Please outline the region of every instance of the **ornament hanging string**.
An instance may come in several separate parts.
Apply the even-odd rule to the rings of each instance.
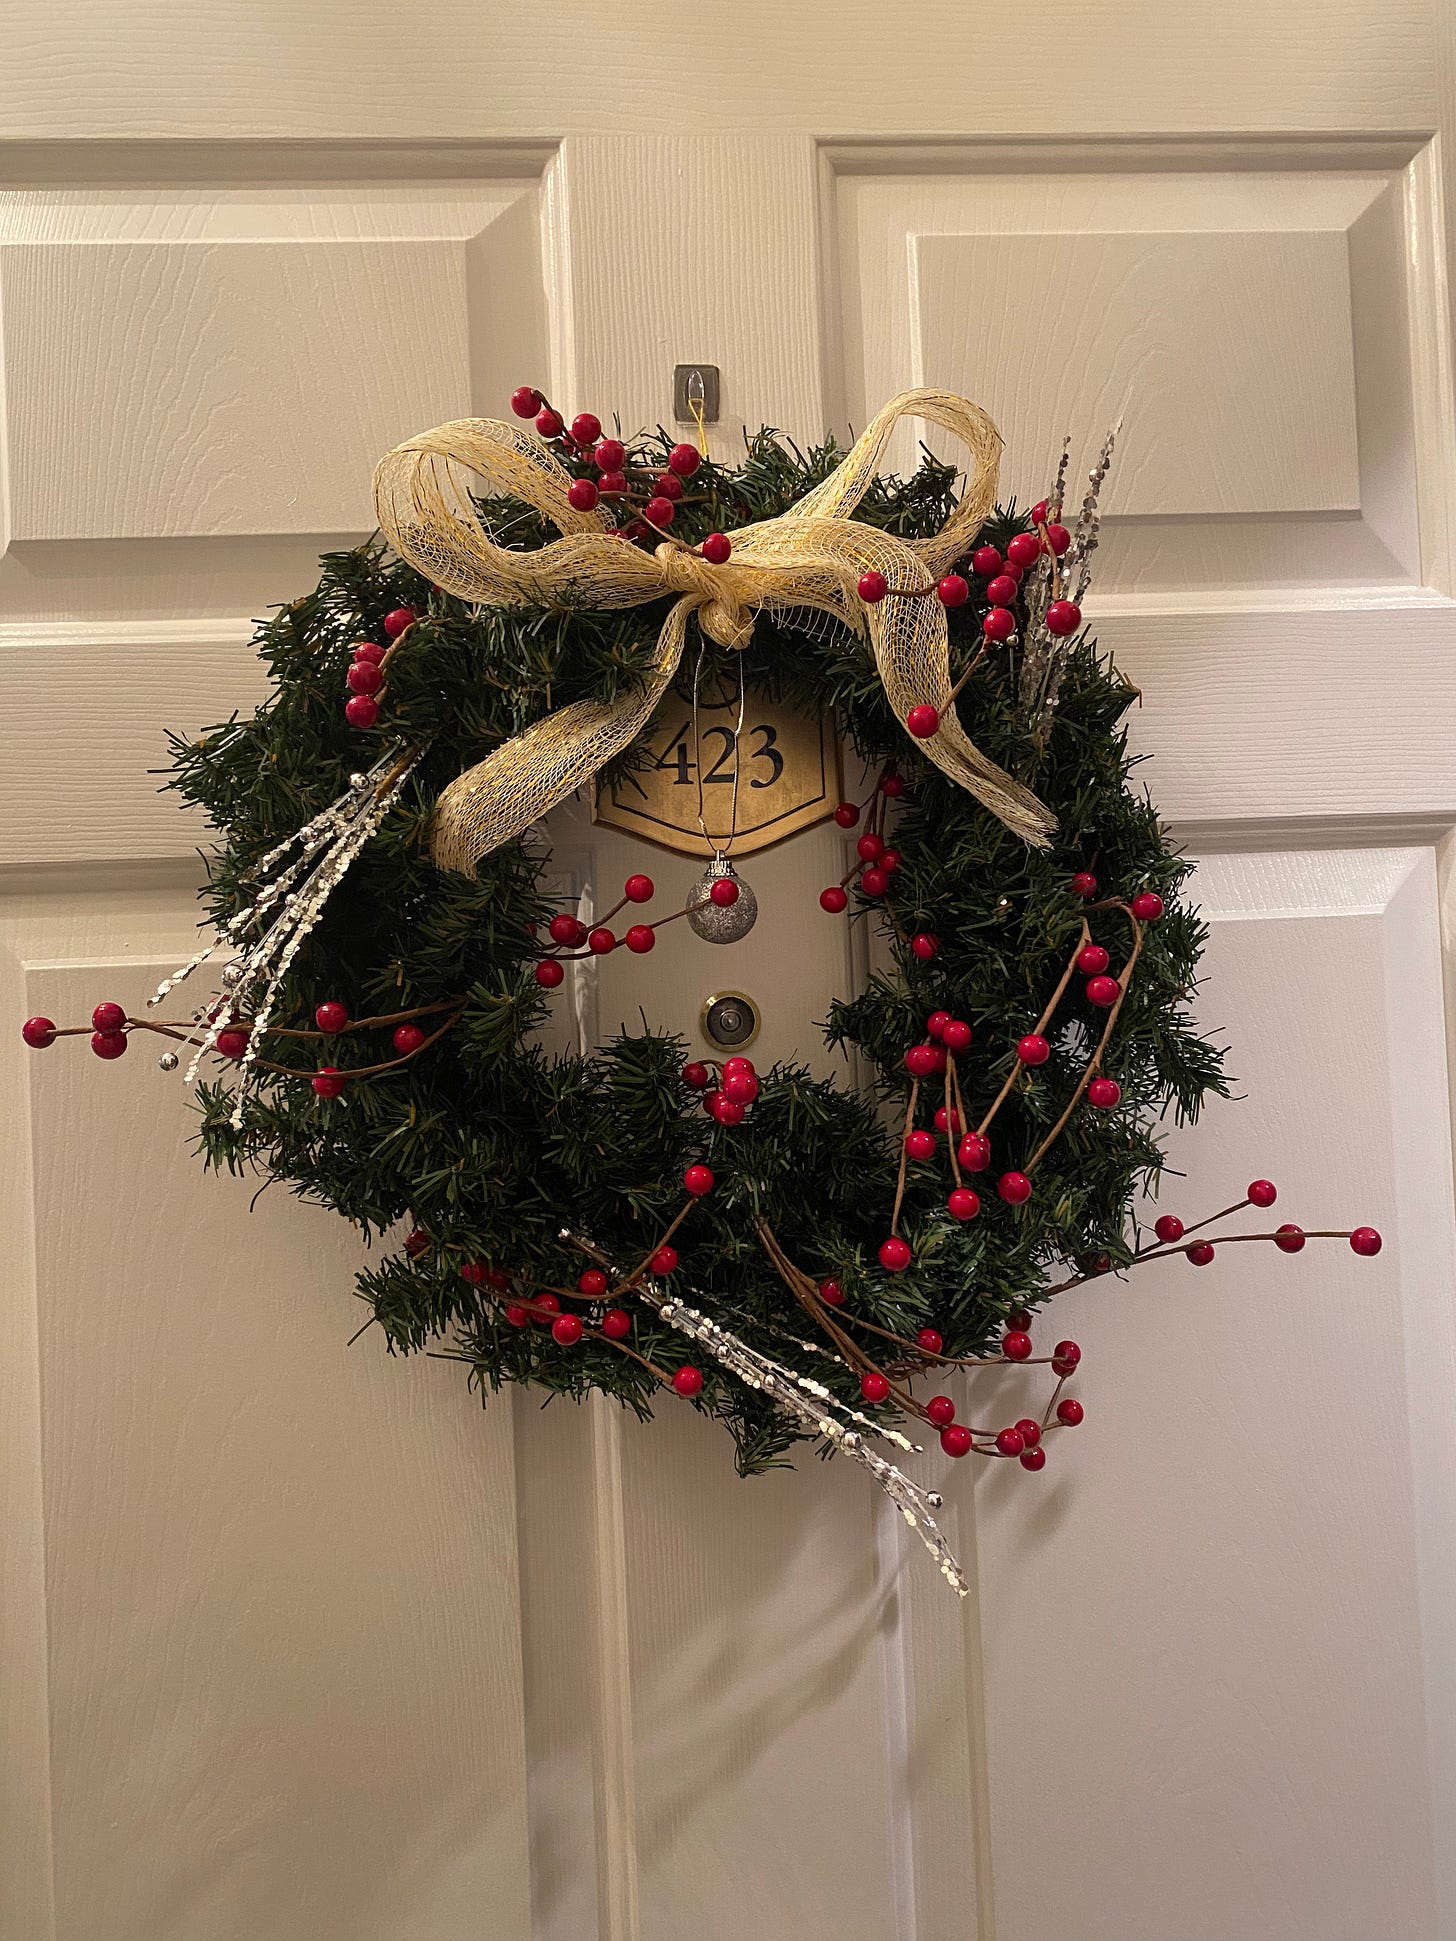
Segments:
[[[447,591],[471,602],[505,606],[629,608],[675,594],[641,687],[608,702],[581,701],[556,711],[514,736],[452,782],[437,800],[431,838],[433,858],[443,868],[470,872],[481,857],[522,833],[637,739],[677,671],[690,615],[721,646],[742,651],[752,639],[755,610],[774,614],[814,606],[868,638],[889,704],[902,721],[917,704],[936,707],[940,725],[919,745],[930,760],[1031,845],[1045,846],[1056,821],[1036,797],[978,750],[959,722],[953,705],[945,611],[932,592],[936,582],[968,549],[994,502],[1001,438],[986,412],[949,392],[921,388],[901,394],[881,410],[833,473],[782,515],[735,530],[731,559],[717,567],[670,537],[648,553],[612,534],[601,511],[578,511],[567,499],[572,477],[539,442],[513,425],[483,418],[452,422],[408,440],[381,459],[374,480],[378,525],[395,552]],[[906,540],[852,520],[898,422],[915,415],[958,436],[972,455],[965,490],[938,533]],[[488,537],[471,487],[481,479],[496,493],[525,500],[564,535],[534,551],[509,551]],[[868,568],[881,572],[896,597],[868,607],[857,597],[857,580]]]

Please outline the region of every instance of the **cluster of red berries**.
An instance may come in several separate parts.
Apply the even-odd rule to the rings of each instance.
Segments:
[[[707,1114],[725,1127],[740,1124],[759,1095],[760,1085],[753,1063],[745,1056],[735,1054],[722,1062],[716,1087],[709,1065],[699,1061],[690,1061],[683,1066],[682,1075],[684,1082],[693,1089],[704,1093],[702,1104]]]
[[[856,878],[863,894],[876,898],[886,896],[903,859],[899,850],[886,843],[882,834],[872,826],[857,839],[857,861],[839,884],[827,886],[819,895],[820,907],[829,914],[843,914],[849,903],[847,884]],[[883,822],[883,806],[876,798],[884,798],[885,804],[905,796],[905,779],[893,769],[887,769],[877,782],[875,793],[864,806],[845,800],[834,809],[834,822],[846,831],[855,827],[868,803],[876,803],[876,814]],[[939,940],[933,933],[919,932],[911,938],[912,953],[922,961],[930,961],[939,951]]]
[[[1383,1240],[1378,1230],[1368,1225],[1360,1225],[1346,1236],[1353,1252],[1362,1257],[1372,1257],[1381,1251]],[[1270,1237],[1281,1252],[1295,1254],[1303,1250],[1307,1243],[1307,1235],[1299,1225],[1285,1221]],[[1163,1214],[1154,1222],[1154,1233],[1163,1247],[1175,1247],[1185,1238],[1185,1223],[1175,1214]],[[1248,1185],[1245,1203],[1264,1210],[1273,1205],[1277,1198],[1277,1189],[1272,1181],[1257,1178]],[[1183,1250],[1190,1263],[1201,1267],[1210,1264],[1215,1257],[1216,1241],[1204,1240],[1189,1243]]]
[[[598,956],[610,955],[620,940],[606,922],[589,927],[572,914],[563,911],[550,918],[548,933],[553,943],[563,950]],[[644,874],[633,874],[626,879],[623,896],[607,915],[612,916],[627,904],[642,905],[655,895],[654,880]],[[633,954],[646,954],[656,946],[655,925],[630,924],[621,940]],[[563,958],[547,954],[535,965],[535,979],[545,989],[559,988],[564,978]],[[739,886],[725,881],[720,887],[732,888],[733,896],[722,901],[736,901]]]
[[[545,441],[560,442],[569,459],[594,465],[598,477],[577,478],[567,491],[568,502],[579,512],[592,512],[603,498],[628,500],[631,493],[627,472],[628,450],[622,439],[602,436],[602,424],[595,412],[580,412],[568,425],[536,387],[522,385],[513,392],[510,405],[518,417],[533,419],[536,431]],[[657,472],[640,516],[619,530],[633,540],[666,531],[673,523],[677,502],[683,497],[683,481],[698,472],[702,461],[698,448],[683,441],[670,448],[665,467]],[[731,552],[731,542],[719,532],[705,538],[701,553],[712,565],[725,563]]]
[[[344,710],[347,721],[355,728],[368,729],[376,725],[380,714],[379,699],[385,684],[384,664],[390,649],[374,641],[360,641],[352,649],[353,658],[346,677],[349,696]],[[415,609],[405,606],[393,610],[384,617],[382,627],[392,645],[417,618]]]
[[[523,1329],[531,1323],[548,1328],[559,1346],[570,1347],[582,1341],[587,1326],[576,1313],[562,1311],[560,1297],[548,1288],[532,1295],[529,1300],[511,1299],[503,1306],[503,1319],[512,1328]],[[472,1285],[485,1286],[501,1296],[510,1293],[511,1280],[508,1274],[484,1261],[470,1260],[460,1266],[460,1276]],[[633,1330],[633,1317],[627,1309],[614,1304],[600,1314],[596,1330],[609,1341],[622,1342]],[[607,1297],[611,1286],[607,1273],[594,1266],[581,1272],[576,1286],[582,1299],[596,1303]],[[685,1363],[672,1376],[672,1386],[679,1395],[692,1396],[700,1392],[704,1381],[700,1370]],[[676,1248],[664,1243],[652,1255],[648,1269],[659,1278],[674,1272],[680,1262]],[[412,1258],[419,1259],[432,1245],[429,1234],[417,1227],[405,1238],[405,1252]]]

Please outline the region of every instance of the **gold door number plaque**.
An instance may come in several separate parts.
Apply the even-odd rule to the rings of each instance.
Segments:
[[[734,781],[737,776],[735,857],[758,851],[831,816],[841,797],[839,741],[831,720],[814,720],[750,693],[739,735],[737,695],[722,704],[700,704],[695,735],[692,706],[673,693],[650,727],[646,762],[596,797],[594,819],[681,853],[703,854],[705,844],[698,822],[701,783],[702,814],[710,843],[725,842],[733,828]]]

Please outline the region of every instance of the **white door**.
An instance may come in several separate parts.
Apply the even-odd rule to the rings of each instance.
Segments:
[[[3,1051],[7,1260],[0,1359],[0,1935],[7,1941],[798,1941],[1054,1941],[1343,1941],[1456,1936],[1456,1344],[1442,893],[1455,808],[1452,381],[1446,291],[1453,16],[1441,0],[1068,8],[1044,19],[921,4],[604,11],[468,5],[178,9],[22,0],[0,28],[0,396],[6,549],[0,561],[0,1019],[139,999],[192,937],[199,829],[153,788],[164,740],[259,697],[248,619],[312,584],[317,551],[364,528],[373,458],[402,436],[541,380],[566,406],[666,418],[672,364],[701,357],[724,371],[723,445],[765,420],[810,437],[921,381],[965,390],[1007,434],[1006,493],[1042,486],[1064,428],[1084,452],[1120,412],[1125,423],[1092,617],[1146,697],[1135,730],[1163,811],[1205,861],[1200,895],[1214,926],[1203,1015],[1227,1032],[1244,1094],[1176,1144],[1190,1209],[1216,1207],[1267,1172],[1307,1226],[1370,1218],[1389,1238],[1373,1264],[1335,1250],[1102,1282],[1064,1310],[1086,1350],[1087,1429],[1038,1496],[999,1470],[955,1481],[952,1532],[977,1591],[959,1607],[843,1464],[737,1483],[720,1436],[682,1410],[644,1432],[610,1412],[472,1400],[449,1365],[354,1346],[349,1235],[329,1216],[198,1174],[185,1104],[146,1062]],[[845,975],[839,929],[802,932],[802,1012]],[[762,861],[764,881],[815,886],[836,839],[822,829]],[[766,928],[734,973],[750,992],[784,976]],[[580,831],[586,864],[615,876],[622,851]]]

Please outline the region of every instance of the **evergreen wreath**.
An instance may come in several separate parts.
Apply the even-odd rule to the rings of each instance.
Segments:
[[[962,1589],[928,1512],[939,1504],[871,1450],[876,1439],[909,1451],[916,1419],[939,1429],[945,1449],[1045,1464],[1044,1435],[1083,1418],[1063,1386],[1080,1359],[1075,1342],[1033,1353],[1032,1318],[1062,1288],[1174,1252],[1212,1257],[1170,1214],[1147,1236],[1136,1214],[1164,1167],[1158,1127],[1227,1089],[1219,1054],[1189,1015],[1204,927],[1182,893],[1189,871],[1133,777],[1123,722],[1137,694],[1077,624],[1047,627],[1061,556],[1083,566],[1095,543],[1104,449],[1074,536],[1060,523],[1065,458],[1048,506],[995,512],[941,584],[957,713],[980,749],[1056,817],[1052,840],[1036,847],[940,770],[892,707],[862,632],[821,612],[760,612],[740,666],[747,685],[833,721],[877,779],[868,801],[840,807],[840,826],[863,827],[856,866],[810,918],[876,925],[888,967],[833,1003],[823,1031],[873,1076],[865,1091],[789,1062],[759,1074],[745,1058],[717,1070],[651,1024],[582,1056],[549,1056],[538,1041],[565,956],[604,945],[541,893],[550,833],[540,824],[484,854],[470,873],[436,867],[429,838],[437,798],[462,771],[567,703],[629,697],[647,678],[671,599],[605,611],[569,599],[531,607],[478,606],[442,590],[376,538],[323,559],[320,583],[259,628],[273,689],[257,712],[174,744],[173,784],[217,829],[204,900],[235,949],[309,890],[300,855],[325,859],[311,917],[275,959],[272,1015],[226,994],[173,1025],[98,1006],[92,1044],[109,1058],[143,1025],[217,1057],[225,1070],[200,1084],[201,1144],[208,1166],[261,1174],[343,1215],[381,1250],[357,1288],[392,1352],[449,1352],[484,1396],[514,1382],[577,1398],[597,1388],[646,1418],[663,1395],[686,1398],[730,1431],[741,1473],[760,1472],[806,1438],[869,1466]],[[766,429],[728,466],[659,434],[624,445],[584,413],[569,431],[538,392],[517,393],[574,482],[572,503],[619,507],[622,545],[682,545],[707,562],[729,556],[734,529],[789,512],[845,459],[833,440],[803,452]],[[1046,1361],[1057,1384],[1043,1416],[1000,1429],[958,1423],[949,1397],[916,1395],[953,1366]],[[927,454],[908,478],[875,477],[852,516],[869,531],[913,539],[940,531],[957,502],[956,470]],[[482,497],[476,509],[498,542],[529,554],[555,535],[529,505]],[[702,635],[703,682],[739,679],[740,655]],[[602,772],[603,783],[643,759],[643,733]],[[887,592],[870,571],[856,589],[872,605]],[[61,1034],[41,1018],[25,1026],[33,1045]],[[650,880],[634,876],[623,902],[651,898]],[[1372,1229],[1355,1230],[1356,1252],[1379,1248]]]

